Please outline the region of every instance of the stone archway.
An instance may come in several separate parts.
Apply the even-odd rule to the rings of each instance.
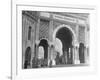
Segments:
[[[25,57],[24,68],[28,68],[29,65],[30,67],[31,55],[31,48],[29,47],[27,47],[25,53]]]
[[[63,46],[62,47],[63,56],[67,55],[65,56],[67,56],[67,60],[65,61],[69,64],[72,64],[73,62],[73,55],[74,57],[73,52],[73,47],[75,44],[76,37],[74,32],[71,27],[70,27],[66,25],[62,25],[58,26],[54,31],[53,36],[53,41],[57,40],[55,39],[57,38],[61,40]]]
[[[85,63],[85,57],[84,50],[85,48],[84,43],[80,43],[79,46],[79,57],[80,63]]]
[[[66,28],[67,28],[72,32],[73,36],[73,43],[72,41],[73,45],[74,45],[76,41],[76,37],[75,33],[70,26],[64,24],[59,26],[53,31],[53,42],[56,38],[56,34],[60,29],[65,27]]]
[[[48,40],[44,39],[41,39],[39,44],[39,48],[40,46],[43,47],[44,53],[44,59],[48,59]]]

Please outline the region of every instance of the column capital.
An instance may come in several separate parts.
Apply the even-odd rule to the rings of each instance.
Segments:
[[[75,39],[72,43],[73,46],[75,47],[79,47],[79,42]]]
[[[87,44],[84,46],[87,48],[89,48],[89,45]]]
[[[54,45],[54,43],[50,41],[48,44],[50,45],[48,46]]]
[[[38,40],[35,41],[36,45],[38,45],[40,41]]]
[[[79,43],[75,43],[75,45],[74,46],[79,48]]]

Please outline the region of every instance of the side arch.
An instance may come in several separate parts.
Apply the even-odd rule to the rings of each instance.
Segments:
[[[48,45],[48,40],[44,38],[42,38],[39,43],[38,45],[38,49],[40,45],[41,46],[44,48],[44,59],[48,59],[48,49],[49,43]]]
[[[28,68],[29,65],[30,67],[31,55],[31,47],[27,47],[25,53],[25,59],[24,64],[24,68]]]

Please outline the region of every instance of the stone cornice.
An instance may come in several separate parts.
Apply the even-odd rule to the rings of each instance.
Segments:
[[[35,11],[33,15],[33,10],[32,12],[30,11],[23,11],[22,14],[23,14],[30,17],[31,18],[37,21],[38,19],[37,11],[36,13]]]

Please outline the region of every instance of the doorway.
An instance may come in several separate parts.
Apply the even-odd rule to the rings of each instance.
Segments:
[[[42,46],[44,51],[44,59],[48,59],[48,41],[45,39],[41,39],[39,45],[39,47]]]
[[[31,55],[31,48],[29,47],[27,47],[25,53],[25,58],[24,67],[25,69],[29,67],[30,67]]]
[[[63,56],[68,56],[67,57],[66,60],[67,58],[66,63],[69,64],[73,64],[73,43],[75,36],[74,32],[70,27],[66,26],[59,26],[55,31],[53,37],[53,38],[57,39],[56,38],[60,39],[60,41],[61,41],[63,46],[62,47]],[[66,57],[64,57],[64,58],[65,58]],[[65,62],[64,61],[64,63],[65,63]]]

